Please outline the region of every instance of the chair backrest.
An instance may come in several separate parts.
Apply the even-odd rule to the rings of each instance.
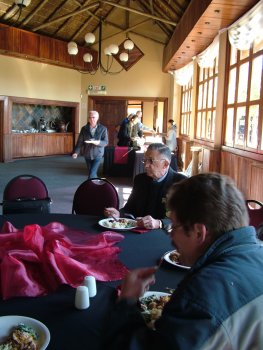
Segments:
[[[3,214],[30,213],[50,213],[50,205],[52,201],[49,197],[47,188],[45,184],[41,179],[36,176],[32,175],[25,174],[23,175],[19,175],[10,180],[7,184],[4,190],[3,197]]]
[[[263,203],[259,201],[255,200],[246,200],[250,221],[250,225],[254,226],[257,229],[260,224],[263,223]]]
[[[4,190],[3,196],[3,200],[38,199],[44,199],[48,197],[48,192],[47,188],[45,184],[41,179],[36,176],[32,175],[22,174],[24,175],[19,175],[10,180],[7,184]]]
[[[93,178],[85,181],[78,187],[74,195],[73,201],[72,212],[76,214],[90,215],[103,216],[103,214],[105,207],[113,207],[119,210],[119,198],[118,193],[116,189],[112,183],[105,179],[97,178]]]

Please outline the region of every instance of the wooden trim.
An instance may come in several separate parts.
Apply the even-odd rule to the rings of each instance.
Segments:
[[[230,147],[222,145],[221,148],[224,151],[237,155],[247,158],[251,159],[252,160],[263,162],[263,155],[261,154],[246,151],[235,148]]]

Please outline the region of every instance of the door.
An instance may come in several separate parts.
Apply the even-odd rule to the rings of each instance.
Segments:
[[[101,99],[95,98],[97,99],[93,99],[93,105],[91,109],[96,110],[99,112],[100,119],[100,123],[105,126],[108,130],[109,140],[109,146],[115,146],[117,143],[117,127],[121,122],[127,115],[127,104],[126,100],[115,100]]]

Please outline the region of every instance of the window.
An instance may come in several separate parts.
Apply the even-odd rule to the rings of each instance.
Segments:
[[[218,73],[218,57],[216,57],[214,61],[214,66],[207,68],[202,68],[198,67],[197,97],[197,107],[196,111],[197,115],[196,122],[196,131],[195,138],[203,140],[210,142],[214,142],[215,132],[215,124],[216,102],[217,93]]]
[[[224,139],[224,145],[254,152],[262,153],[263,148],[262,125],[263,84],[262,80],[263,62],[263,39],[259,39],[255,40],[250,49],[242,50],[237,50],[234,46],[230,46],[230,53],[228,73],[228,79],[226,103],[226,117]]]
[[[191,78],[188,84],[181,87],[181,112],[180,116],[181,120],[180,121],[180,134],[185,136],[189,136],[190,134],[190,124],[192,108],[192,100],[193,82],[193,78]]]

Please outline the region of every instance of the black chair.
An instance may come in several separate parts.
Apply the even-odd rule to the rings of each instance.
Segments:
[[[15,177],[8,182],[4,190],[3,197],[3,201],[1,204],[3,207],[3,214],[33,213],[50,213],[50,206],[52,202],[48,194],[47,188],[44,182],[38,177],[33,175],[23,174]]]
[[[72,212],[76,214],[90,215],[103,216],[103,214],[105,207],[113,207],[119,210],[119,198],[118,193],[115,187],[112,183],[105,179],[99,178],[93,178],[85,181],[78,187],[74,195],[73,201]]]

